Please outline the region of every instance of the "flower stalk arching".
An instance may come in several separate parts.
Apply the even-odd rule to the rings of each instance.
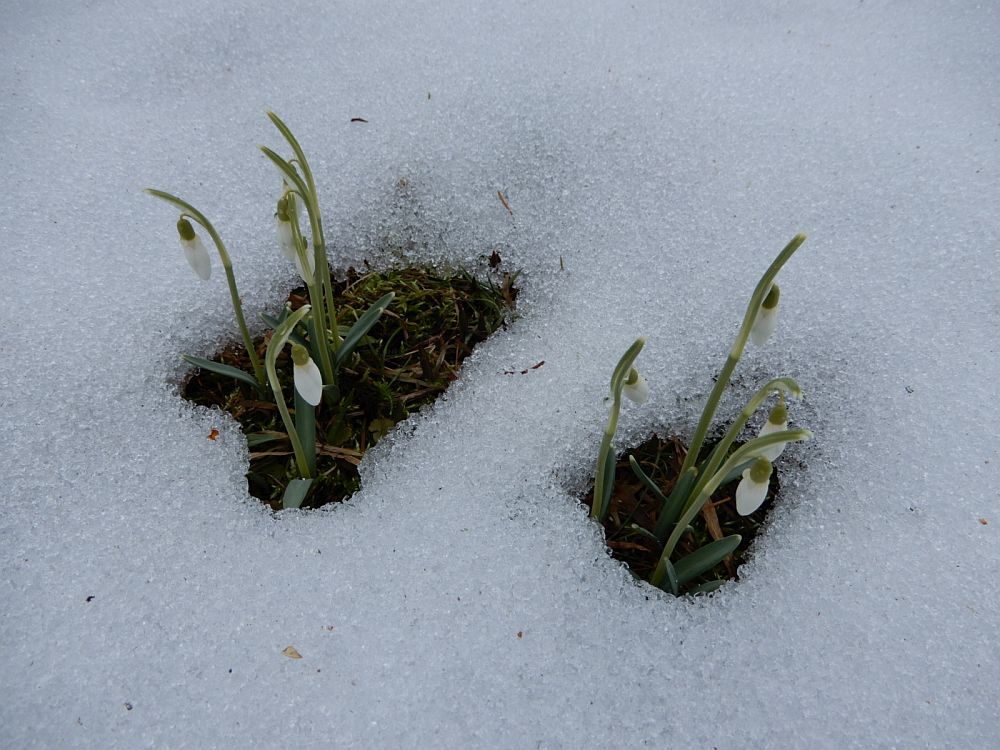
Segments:
[[[612,375],[610,387],[612,403],[608,420],[602,439],[598,454],[591,517],[603,520],[607,512],[614,478],[615,460],[613,441],[620,413],[622,396],[626,381],[633,369],[633,363],[645,344],[645,337],[641,337],[632,344],[619,361]]]
[[[696,496],[716,472],[746,424],[767,397],[776,392],[782,395],[788,393],[790,397],[798,399],[803,395],[798,385],[792,378],[783,377],[771,380],[758,390],[748,401],[714,449],[704,464],[699,468],[692,484],[687,484],[686,491],[679,481],[677,485],[678,491],[685,491],[690,496]],[[653,534],[661,540],[666,537],[673,523],[667,508],[675,507],[671,504],[659,514]],[[686,505],[686,501],[671,494],[672,498],[682,505]]]
[[[282,322],[275,330],[267,347],[265,362],[268,378],[275,397],[275,401],[293,449],[296,464],[302,478],[311,478],[313,473],[310,469],[310,463],[287,407],[276,369],[276,358],[287,342],[294,328],[310,311],[310,305],[303,305]],[[316,446],[310,446],[311,451]]]
[[[302,170],[305,189],[302,193],[309,214],[316,268],[320,276],[320,285],[324,292],[326,313],[325,324],[331,332],[334,352],[338,349],[341,342],[337,320],[328,260],[326,255],[325,242],[314,177],[304,152],[297,140],[288,127],[275,112],[268,110],[266,114],[293,150],[296,162]]]
[[[295,250],[303,271],[312,269],[313,286],[306,280],[314,310],[312,318],[316,333],[316,351],[325,382],[333,384],[335,374],[325,327],[331,318],[327,313],[328,307],[333,304],[332,289],[328,264],[322,239],[322,229],[318,205],[307,183],[290,162],[266,146],[259,146],[260,150],[277,166],[288,186],[283,196],[291,206],[288,215],[296,245]],[[295,202],[296,196],[303,200],[309,217],[313,243],[313,262],[309,264],[305,255],[304,241],[298,227],[298,214]],[[339,341],[339,336],[335,329],[332,334],[335,352]],[[311,177],[307,163],[302,170]]]
[[[650,583],[660,586],[666,574],[666,566],[677,544],[691,522],[700,511],[712,494],[735,469],[758,458],[768,447],[784,442],[794,442],[808,439],[813,435],[808,429],[796,428],[753,439],[734,452],[723,464],[700,488],[697,494],[692,493],[691,498],[685,506],[664,546],[659,561],[650,578]]]
[[[193,220],[205,229],[213,241],[217,250],[226,275],[234,312],[258,383],[265,385],[264,369],[256,352],[244,316],[230,257],[220,236],[212,224],[201,212],[185,201],[171,194],[148,187],[144,192],[171,204],[180,210],[182,218]]]
[[[805,241],[806,236],[800,232],[792,239],[775,259],[760,279],[750,299],[742,324],[725,363],[711,392],[696,429],[687,455],[680,471],[680,475],[694,465],[700,452],[715,412],[745,347],[752,328],[765,298],[770,291],[774,279],[785,264]]]

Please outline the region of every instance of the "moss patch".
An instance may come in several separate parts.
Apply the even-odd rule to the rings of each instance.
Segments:
[[[333,283],[339,326],[348,327],[386,292],[395,292],[395,299],[342,368],[338,380],[338,397],[332,404],[325,402],[316,408],[317,478],[303,507],[316,507],[345,499],[357,490],[360,482],[357,467],[365,451],[414,410],[436,399],[458,375],[462,362],[475,346],[503,326],[513,313],[517,293],[515,275],[499,271],[500,258],[495,252],[490,259],[490,277],[485,283],[464,272],[449,275],[415,267],[383,273],[347,271],[344,279]],[[204,370],[196,370],[182,387],[182,396],[198,405],[222,407],[241,423],[250,451],[250,468],[247,476],[250,493],[277,510],[286,484],[297,476],[291,445],[274,402],[247,384]],[[214,360],[249,371],[251,359],[241,343],[226,347]],[[287,346],[276,361],[285,394],[292,393],[290,357]],[[305,287],[292,290],[287,303],[294,310],[309,302]],[[253,342],[258,354],[263,356],[271,331]]]

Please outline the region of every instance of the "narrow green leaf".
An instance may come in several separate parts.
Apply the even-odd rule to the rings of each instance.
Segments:
[[[307,183],[311,191],[314,189],[312,174],[303,150],[289,128],[277,114],[272,111],[268,110],[267,114],[269,118],[289,144],[294,152],[295,156],[302,168]]]
[[[615,471],[617,463],[614,446],[612,445],[605,458],[603,469],[604,480],[599,501],[599,514],[598,518],[602,521],[605,519],[610,508],[610,502],[614,485]]]
[[[254,448],[269,443],[287,439],[287,435],[283,432],[271,431],[263,431],[249,434],[246,437],[248,448]]]
[[[305,499],[314,480],[311,478],[301,478],[291,480],[285,489],[282,499],[282,509],[292,509],[299,508]]]
[[[667,504],[668,500],[661,490],[651,478],[647,476],[633,455],[629,456],[630,467],[635,475],[653,495],[656,499],[661,509]]]
[[[333,356],[335,368],[339,368],[351,354],[358,343],[377,321],[395,296],[395,292],[389,292],[377,301],[355,322]]]
[[[711,593],[719,589],[727,581],[723,579],[716,580],[710,581],[701,584],[688,590],[687,593],[696,596]]]
[[[305,401],[294,387],[294,405],[295,409],[294,420],[297,433],[301,443],[310,474],[314,475],[316,471],[316,430],[315,407]]]
[[[650,578],[651,583],[666,592],[679,597],[679,584],[675,569],[672,563],[667,559],[661,558],[653,574]]]
[[[265,313],[261,313],[261,317],[264,322],[273,329],[277,328],[283,320],[285,316],[276,317]]]
[[[282,316],[276,317],[262,313],[261,318],[267,325],[276,330],[287,317],[288,309],[283,309]],[[309,342],[304,338],[293,331],[289,336],[289,340],[293,342],[309,348]]]
[[[684,472],[677,482],[666,503],[662,505],[654,531],[658,539],[662,541],[667,538],[680,517],[687,502],[691,488],[697,475],[696,467],[691,467]]]
[[[679,585],[683,585],[689,581],[708,571],[736,549],[742,540],[741,535],[735,534],[708,544],[679,560],[674,567]]]
[[[231,377],[253,386],[258,390],[262,390],[261,384],[250,374],[238,368],[210,360],[185,354],[181,357],[189,363],[195,366],[215,373],[227,377]]]
[[[287,182],[295,188],[301,195],[306,196],[309,194],[308,189],[302,178],[295,170],[291,164],[278,154],[269,148],[264,146],[259,146],[260,150],[275,164],[285,177]]]

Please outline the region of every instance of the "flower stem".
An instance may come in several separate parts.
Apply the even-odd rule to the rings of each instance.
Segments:
[[[771,283],[779,271],[806,239],[805,235],[800,233],[791,240],[771,264],[759,281],[751,297],[743,322],[724,365],[718,377],[701,416],[679,474],[695,464],[722,395],[742,354],[758,311],[770,287]]]
[[[640,337],[629,348],[617,364],[611,379],[611,394],[613,401],[599,451],[596,468],[591,517],[602,520],[607,513],[614,475],[614,464],[613,441],[620,413],[622,394],[622,390],[633,363],[645,344],[645,337]]]
[[[232,303],[237,322],[239,327],[258,382],[263,386],[266,382],[263,368],[254,348],[244,316],[230,257],[220,236],[211,223],[203,214],[188,203],[177,197],[165,192],[149,188],[145,192],[172,204],[183,212],[184,216],[194,220],[206,230],[212,239],[219,254],[226,275]]]
[[[310,470],[310,463],[298,435],[295,424],[291,418],[276,371],[276,358],[286,343],[295,327],[310,311],[310,305],[305,305],[293,313],[275,329],[266,351],[266,365],[267,373],[275,398],[276,403],[294,452],[296,463],[301,477],[306,478],[312,477],[314,472]]]

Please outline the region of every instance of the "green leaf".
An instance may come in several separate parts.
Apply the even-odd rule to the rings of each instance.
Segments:
[[[264,322],[273,329],[276,329],[283,321],[286,315],[282,314],[281,316],[277,317],[265,313],[261,313],[261,317]],[[283,308],[283,313],[287,312]]]
[[[181,357],[189,363],[195,366],[215,373],[227,377],[231,377],[251,385],[258,390],[263,390],[261,384],[250,374],[238,368],[210,360],[185,354]]]
[[[269,443],[287,439],[286,433],[274,431],[264,431],[248,434],[246,437],[248,448],[254,448]]]
[[[674,567],[679,585],[683,585],[689,581],[708,571],[736,549],[742,540],[740,535],[734,534],[708,544],[679,560]]]
[[[675,596],[679,596],[679,585],[677,575],[673,564],[667,559],[662,557],[650,578],[650,582],[662,590]]]
[[[667,538],[680,517],[684,507],[688,500],[691,488],[697,475],[696,467],[689,467],[677,482],[666,503],[662,505],[654,531],[658,539],[662,541]]]
[[[294,167],[282,157],[268,147],[260,146],[260,150],[275,164],[285,177],[287,182],[291,185],[303,195],[308,195],[308,190],[305,183],[300,175],[295,171]]]
[[[261,318],[267,325],[276,330],[284,321],[288,316],[288,312],[287,308],[283,308],[281,315],[277,317],[264,313],[261,314]],[[295,343],[309,348],[309,342],[304,338],[293,331],[289,336],[289,340]]]
[[[687,593],[695,596],[705,594],[711,593],[719,589],[727,581],[723,579],[716,580],[705,582],[693,588],[689,589]]]
[[[300,478],[291,480],[284,490],[282,501],[282,509],[293,509],[300,508],[314,480],[311,478]]]
[[[610,502],[614,486],[615,472],[617,463],[614,446],[612,445],[605,458],[603,469],[604,480],[602,490],[602,495],[599,501],[599,514],[598,518],[602,521],[605,519],[610,508]]]
[[[300,440],[310,474],[316,474],[316,430],[315,407],[305,401],[294,387],[294,405],[295,409],[294,420],[297,434]]]
[[[333,356],[335,369],[340,367],[353,351],[358,343],[377,321],[395,296],[395,292],[389,292],[373,304],[353,325]]]
[[[635,475],[646,487],[652,493],[662,509],[667,504],[668,500],[661,490],[651,478],[647,476],[634,456],[630,454],[629,458],[630,466]]]

